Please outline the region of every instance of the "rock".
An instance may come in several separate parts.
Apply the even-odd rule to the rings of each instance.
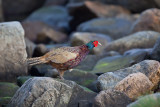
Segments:
[[[101,34],[96,33],[92,33],[80,32],[76,32],[75,34],[74,32],[71,36],[71,46],[78,46],[84,44],[86,44],[90,41],[98,40],[103,46],[98,46],[98,48],[94,48],[93,51],[90,52],[93,54],[98,54],[102,53],[104,49],[107,45],[108,43],[112,41],[112,40],[109,36]]]
[[[12,0],[3,0],[2,7],[3,5],[3,10],[5,18],[5,20],[9,21],[10,20],[21,20],[23,19],[30,14],[30,13],[39,8],[43,5],[44,1],[45,0],[33,0],[35,1],[29,0],[16,0],[16,2]]]
[[[66,72],[64,73],[64,77],[67,81],[68,80],[74,81],[80,85],[81,85],[90,89],[93,91],[97,92],[96,85],[97,84],[95,84],[98,77],[97,75],[84,71],[76,69],[72,69],[74,70],[70,72]]]
[[[0,97],[0,106],[5,107],[6,107],[9,102],[10,102],[11,98],[12,97]]]
[[[130,67],[123,69],[118,70],[113,72],[108,72],[99,76],[97,82],[97,89],[100,90],[106,90],[112,88],[120,81],[124,78],[126,77],[130,74],[140,72],[146,75],[153,84],[154,85],[153,90],[157,88],[158,86],[158,84],[160,80],[159,73],[160,75],[160,63],[158,61],[150,60],[146,60],[144,61],[143,61]]]
[[[8,22],[4,23],[0,23],[0,57],[0,76],[0,81],[12,81],[16,80],[16,77],[20,75],[26,75],[27,73],[27,68],[26,63],[25,61],[27,57],[26,51],[25,47],[26,49],[24,38],[24,31],[20,23],[18,22]]]
[[[127,96],[123,93],[119,91],[111,89],[112,90],[109,90],[101,91],[95,98],[94,102],[93,107],[126,107],[130,102],[131,104],[131,101],[128,96]]]
[[[31,76],[19,76],[17,79],[17,83],[19,87],[20,85],[20,87],[29,79],[33,77]]]
[[[153,48],[153,49],[150,54],[150,58],[154,60],[160,61],[160,39],[159,37],[155,44]]]
[[[160,21],[159,16],[160,18],[160,9],[159,9],[153,8],[155,9],[149,9],[145,11],[142,13],[141,13],[140,17],[136,20],[132,27],[131,32],[145,31],[149,30],[153,31],[160,32],[160,26],[159,28]]]
[[[59,78],[59,74],[57,70],[58,69],[47,69],[47,70],[44,75],[46,77]]]
[[[69,16],[66,8],[61,6],[47,6],[49,7],[44,7],[37,10],[30,15],[26,20],[27,21],[41,21],[49,25],[57,30],[57,29],[60,30],[64,31],[69,30],[68,25],[69,19],[70,21],[70,16]]]
[[[151,1],[153,0],[140,0],[142,1],[136,0],[118,0],[118,3],[128,9],[132,11],[133,12],[142,12],[142,11],[147,9],[150,8],[157,7],[157,4],[153,1],[155,0]],[[138,6],[137,4],[138,2]]]
[[[98,55],[87,55],[85,59],[76,67],[74,68],[83,70],[87,71],[91,71],[94,67],[98,61],[99,60],[107,56],[112,56],[119,55],[119,53],[112,51],[102,54]]]
[[[77,29],[80,32],[89,32],[100,33],[104,34],[109,35],[114,39],[116,39],[126,36],[128,34],[130,29],[133,22],[132,20],[128,20],[128,17],[127,19],[123,18],[118,18],[115,17],[111,18],[98,18],[90,20],[79,25]]]
[[[3,13],[2,10],[3,12],[2,7],[2,0],[0,0],[0,22],[4,21],[3,20]]]
[[[46,0],[45,4],[44,5],[44,6],[48,6],[59,5],[65,5],[66,4],[68,0],[57,0],[59,1],[55,0]]]
[[[92,107],[92,103],[85,100],[81,100],[80,102],[79,100],[78,107]]]
[[[67,37],[66,34],[59,32],[55,30],[54,29],[43,22],[39,21],[24,21],[26,22],[22,22],[22,25],[25,31],[25,37],[26,37],[32,41],[36,43],[48,43],[52,41],[56,43],[59,43],[64,42]]]
[[[48,72],[54,68],[50,65],[44,64],[40,64],[38,65],[32,66],[29,73],[30,73],[31,76],[43,76]]]
[[[33,53],[35,49],[36,45],[31,41],[27,38],[25,38],[25,42],[26,46],[27,57],[30,58],[33,56]]]
[[[13,97],[9,105],[16,106],[26,107],[33,106],[45,106],[52,107],[56,105],[56,106],[61,107],[77,107],[78,105],[78,101],[83,100],[93,101],[93,99],[96,95],[96,93],[87,91],[75,83],[71,81],[66,81],[66,80],[62,82],[62,80],[60,81],[58,81],[48,77],[35,77],[26,81],[22,86],[16,93]]]
[[[130,12],[126,9],[120,6],[112,5],[107,5],[100,3],[102,2],[92,1],[83,1],[85,2],[77,3],[71,3],[67,5],[67,6],[69,10],[70,15],[73,16],[72,20],[70,21],[70,25],[73,31],[76,27],[83,22],[87,21],[94,18],[101,17],[114,17],[120,14],[130,14]],[[83,17],[80,16],[83,14]]]
[[[138,32],[125,37],[121,38],[110,43],[108,45],[106,48],[106,51],[116,51],[120,53],[123,53],[128,50],[136,48],[152,48],[154,45],[156,41],[160,36],[160,33],[159,33],[152,31],[141,31],[143,32]]]
[[[136,101],[128,105],[127,107],[159,107],[160,105],[160,101],[159,103],[160,97],[160,93],[154,93],[156,94],[152,94],[141,97]]]
[[[138,72],[136,73],[134,73],[129,75],[125,78],[116,84],[115,89],[125,93],[130,99],[135,100],[140,96],[150,93],[151,93],[151,89],[152,91],[153,86],[152,82],[149,80],[147,76],[142,73]]]
[[[147,56],[151,53],[152,49],[153,48],[143,49],[138,48],[136,49],[132,49],[125,52],[124,55],[132,55],[138,53],[146,53],[147,55]]]
[[[45,54],[49,51],[45,45],[43,44],[38,44],[35,48],[33,53],[33,57],[37,57],[41,56]]]
[[[4,82],[0,82],[0,97],[12,97],[18,89],[19,87],[16,85],[12,83]]]
[[[133,65],[134,64],[135,64],[144,60],[147,54],[146,52],[141,52],[137,53],[129,55],[122,55],[124,56],[119,55],[110,57],[106,57],[98,61],[93,70],[92,73],[101,73],[110,72],[125,68]]]

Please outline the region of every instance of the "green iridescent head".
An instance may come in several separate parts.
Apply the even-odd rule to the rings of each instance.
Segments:
[[[98,46],[98,44],[101,45],[98,41],[91,41],[85,45],[87,46],[89,50],[92,50],[93,48]]]

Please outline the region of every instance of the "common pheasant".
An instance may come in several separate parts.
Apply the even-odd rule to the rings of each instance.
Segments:
[[[98,41],[91,41],[88,43],[80,46],[72,47],[61,47],[51,51],[40,57],[32,58],[27,59],[28,64],[30,65],[45,64],[43,63],[49,64],[58,70],[60,78],[63,79],[64,72],[67,70],[69,70],[78,65],[86,56],[89,52],[89,51],[93,49],[93,48],[98,46],[98,44],[101,45]]]

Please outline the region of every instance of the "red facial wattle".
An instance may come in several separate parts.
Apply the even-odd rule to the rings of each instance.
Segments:
[[[94,41],[93,43],[96,48],[98,45],[98,41]]]

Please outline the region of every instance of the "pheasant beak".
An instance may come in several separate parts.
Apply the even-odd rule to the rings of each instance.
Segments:
[[[102,44],[98,42],[99,45],[102,46]]]

